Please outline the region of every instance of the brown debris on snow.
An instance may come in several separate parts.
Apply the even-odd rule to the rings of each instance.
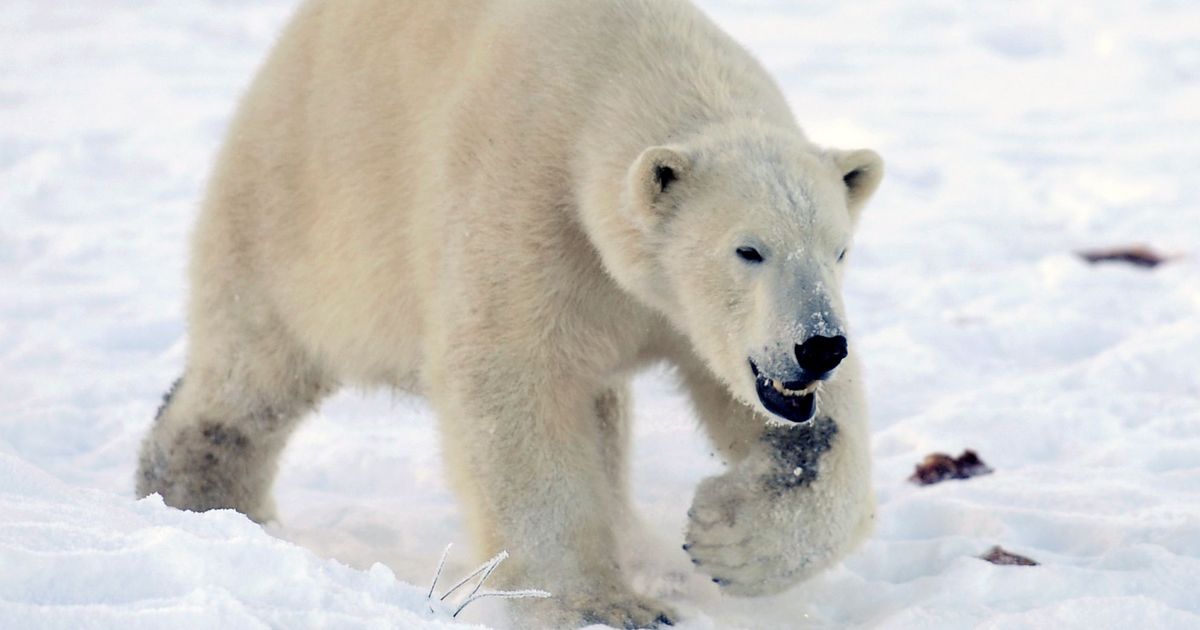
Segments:
[[[1038,566],[1040,563],[1027,557],[1012,553],[997,545],[992,547],[988,552],[979,558],[997,565],[1028,566]]]
[[[1092,264],[1104,262],[1121,262],[1139,267],[1153,268],[1174,258],[1165,256],[1154,251],[1146,245],[1133,245],[1131,246],[1106,248],[1080,251],[1076,253],[1086,261]]]
[[[956,458],[943,453],[934,453],[927,456],[921,463],[916,466],[913,474],[908,480],[921,485],[930,485],[951,479],[966,479],[991,473],[993,470],[984,463],[974,451],[968,449]]]

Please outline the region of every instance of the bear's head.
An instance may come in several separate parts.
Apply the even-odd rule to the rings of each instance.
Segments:
[[[841,289],[843,271],[853,231],[863,206],[879,184],[884,170],[880,157],[871,150],[844,151],[819,149],[795,131],[739,128],[701,135],[697,141],[645,149],[628,169],[621,214],[633,228],[638,256],[626,262],[638,269],[628,278],[637,294],[668,318],[690,341],[695,352],[739,399],[780,419],[805,422],[816,414],[816,392],[823,382],[837,377],[839,365],[855,347],[847,333]]]

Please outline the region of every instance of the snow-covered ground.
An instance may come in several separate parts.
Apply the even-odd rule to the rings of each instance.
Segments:
[[[848,300],[869,379],[879,513],[876,533],[839,567],[781,596],[757,600],[726,599],[699,575],[682,587],[646,577],[638,584],[666,596],[684,613],[683,628],[899,627],[1200,627],[1200,185],[1200,4],[1184,0],[1117,0],[1041,2],[706,0],[703,7],[764,60],[787,90],[799,119],[818,142],[877,148],[889,162],[888,179],[867,213],[848,271]],[[424,592],[445,543],[460,542],[446,573],[455,577],[471,567],[462,523],[442,478],[432,419],[422,402],[378,392],[343,392],[307,422],[289,447],[276,490],[283,522],[270,536],[232,511],[192,515],[131,498],[135,449],[159,399],[182,367],[185,240],[205,176],[236,99],[294,1],[175,0],[158,2],[5,0],[0,16],[0,628],[247,627],[430,627],[451,622],[424,604]],[[687,565],[679,546],[694,483],[718,470],[669,374],[658,370],[638,379],[637,499],[668,563]],[[914,463],[933,450],[956,452],[974,447],[996,473],[924,488],[905,483]],[[1079,248],[1143,242],[1178,258],[1155,270],[1083,263],[1072,254]],[[995,566],[975,558],[996,543],[1042,562],[1038,567]],[[497,608],[483,604],[464,613],[469,622],[497,624]]]

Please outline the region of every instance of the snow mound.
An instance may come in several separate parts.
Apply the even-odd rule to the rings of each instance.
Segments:
[[[11,455],[0,455],[0,628],[41,628],[206,629],[217,628],[414,628],[443,629],[476,627],[453,622],[444,607],[430,604],[421,590],[401,582],[382,563],[360,572],[273,537],[238,513],[228,510],[194,513],[167,508],[156,495],[135,502],[99,491],[73,488]]]

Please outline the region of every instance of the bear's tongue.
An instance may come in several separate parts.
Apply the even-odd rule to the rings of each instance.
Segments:
[[[784,418],[794,422],[801,423],[809,421],[815,416],[816,406],[814,394],[806,394],[806,395],[794,397],[791,396],[785,397],[785,412],[781,414]]]

